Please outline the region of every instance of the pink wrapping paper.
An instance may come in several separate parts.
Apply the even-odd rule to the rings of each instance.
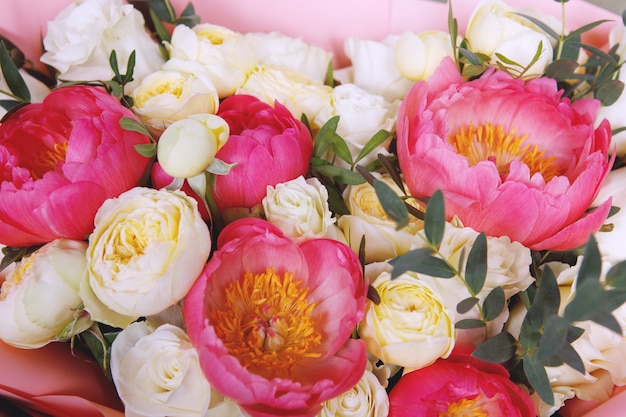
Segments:
[[[195,0],[194,5],[203,22],[219,24],[241,32],[274,30],[296,37],[334,52],[337,67],[346,66],[348,62],[343,52],[343,41],[350,36],[381,41],[387,34],[400,34],[407,30],[416,32],[432,29],[447,30],[448,5],[427,0],[317,0],[306,3],[302,0]],[[8,399],[36,416],[50,415],[56,417],[123,417],[123,408],[112,384],[107,381],[96,363],[82,356],[72,356],[67,345],[58,343],[36,350],[15,349],[0,342],[0,397]],[[26,57],[37,64],[42,51],[41,40],[46,31],[46,22],[53,19],[68,4],[70,0],[21,0],[4,3],[0,17],[0,31],[25,52]],[[626,405],[626,391],[617,389],[612,400],[603,404],[572,402],[563,412],[566,417],[593,417],[622,415]],[[605,10],[579,0],[571,0],[567,5],[567,20],[569,28],[576,28],[593,20],[604,19],[618,20],[617,16]],[[479,0],[453,0],[453,8],[462,34],[470,14]],[[560,17],[560,5],[554,1],[542,0],[506,0],[512,5],[533,7]],[[599,46],[604,44],[610,25],[604,24],[590,33],[585,40]],[[171,0],[179,12],[189,0]]]

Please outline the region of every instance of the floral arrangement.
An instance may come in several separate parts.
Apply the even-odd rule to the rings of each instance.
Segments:
[[[567,3],[561,0],[562,18],[492,0],[477,4],[462,34],[451,3],[446,31],[407,32],[376,41],[351,37],[344,44],[351,65],[334,69],[332,52],[279,33],[241,32],[200,19],[191,3],[179,11],[168,1],[74,0],[48,25],[40,68],[5,36],[0,43],[4,116],[0,125],[0,243],[3,247],[0,299],[0,340],[14,348],[32,351],[53,345],[96,362],[117,392],[126,416],[438,416],[487,415],[533,416],[572,415],[575,401],[606,402],[626,380],[626,255],[623,251],[624,157],[626,150],[625,82],[626,22],[599,20],[577,28],[567,28]],[[600,25],[612,25],[603,45],[588,43],[585,37]]]

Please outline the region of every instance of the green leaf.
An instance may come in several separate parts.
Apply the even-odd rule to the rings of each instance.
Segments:
[[[622,335],[622,331],[621,326],[619,323],[611,313],[607,311],[601,311],[590,317],[590,319],[596,323],[605,327],[619,335]]]
[[[122,96],[123,92],[123,89],[120,83],[114,80],[109,80],[111,81],[104,81],[103,84],[107,86],[111,91],[110,94],[113,96],[118,98]]]
[[[443,194],[441,190],[437,190],[431,197],[428,202],[425,214],[424,225],[424,230],[427,238],[431,245],[438,248],[442,241],[445,229],[445,211]]]
[[[484,328],[487,324],[481,320],[475,319],[463,319],[455,323],[455,328],[460,329],[469,329]]]
[[[422,273],[433,277],[446,278],[451,278],[455,276],[455,272],[442,259],[432,256],[432,251],[428,248],[418,248],[410,251],[398,257],[392,259],[388,261],[393,267],[391,277],[393,279],[408,271],[412,271],[418,273]]]
[[[487,270],[487,242],[485,233],[483,232],[478,235],[473,244],[468,256],[465,275],[465,279],[468,285],[471,295],[476,296],[482,289],[486,280]]]
[[[332,150],[337,156],[351,166],[353,163],[353,159],[349,148],[347,144],[343,138],[339,134],[335,134],[329,137],[329,141]]]
[[[517,340],[509,333],[504,331],[488,339],[476,348],[472,354],[472,356],[485,361],[493,363],[504,363],[512,359],[515,355],[517,347]]]
[[[152,157],[157,154],[157,144],[155,143],[151,143],[147,144],[138,144],[134,146],[136,152],[145,157],[151,158]]]
[[[624,83],[619,80],[610,80],[600,84],[594,91],[594,97],[602,102],[602,106],[609,106],[615,103],[620,97],[624,89]]]
[[[176,19],[175,11],[170,1],[166,0],[149,0],[150,9],[153,11],[160,20],[170,23],[174,23]]]
[[[591,235],[587,243],[576,281],[576,291],[582,285],[591,280],[597,282],[599,281],[601,273],[601,257],[595,237]]]
[[[378,199],[383,209],[389,218],[396,223],[396,230],[399,230],[405,227],[409,224],[409,216],[407,208],[404,202],[389,185],[382,181],[377,179],[374,179],[373,186]]]
[[[626,290],[626,260],[624,260],[612,266],[606,274],[605,281],[607,285],[613,288],[622,290]]]
[[[360,174],[341,167],[330,164],[325,164],[323,165],[316,165],[315,168],[319,173],[325,176],[333,179],[338,182],[342,184],[351,185],[357,185],[366,182]]]
[[[114,80],[121,82],[122,77],[120,72],[119,69],[117,57],[117,54],[115,50],[112,50],[109,56],[109,64],[114,73]]]
[[[171,42],[171,37],[169,33],[163,24],[161,20],[152,8],[150,11],[150,16],[155,28],[156,33],[161,40],[165,42]]]
[[[394,164],[394,161],[391,156],[385,155],[378,153],[377,157],[381,164],[394,182],[399,188],[402,192],[402,193],[406,195],[405,187],[403,180],[399,171]]]
[[[561,348],[557,354],[560,359],[565,363],[582,374],[585,374],[585,367],[583,361],[578,353],[571,345],[566,343]]]
[[[600,313],[605,309],[605,295],[602,286],[598,281],[588,280],[586,282],[577,284],[574,298],[568,303],[564,310],[563,317],[570,323],[587,320]]]
[[[204,170],[210,173],[217,175],[227,175],[238,163],[233,163],[229,164],[217,158],[214,158],[210,165]]]
[[[339,190],[332,186],[324,184],[328,192],[328,197],[329,209],[336,215],[349,215],[350,212],[346,205],[344,200]]]
[[[584,33],[587,32],[604,23],[611,22],[611,20],[605,19],[601,20],[598,20],[582,26],[575,30],[570,32],[567,36],[566,38],[571,38],[578,37]]]
[[[136,60],[136,53],[134,49],[129,56],[128,63],[127,62],[126,72],[124,75],[123,80],[122,80],[124,84],[126,84],[132,81],[133,81],[133,77]]]
[[[468,312],[478,304],[479,300],[478,298],[474,297],[468,297],[458,303],[456,309],[459,314],[464,314]]]
[[[549,316],[557,315],[560,302],[560,294],[558,284],[554,275],[550,267],[545,266],[543,270],[535,296],[522,324],[522,333],[528,332],[531,333],[535,330],[542,329]]]
[[[325,81],[324,84],[333,88],[335,84],[334,75],[333,63],[331,59],[328,65],[325,77]]]
[[[489,321],[493,320],[499,316],[505,308],[506,300],[504,290],[500,287],[495,287],[487,296],[483,304],[483,309],[484,317],[485,321]]]
[[[180,17],[176,19],[176,24],[182,24],[189,27],[193,27],[201,22],[200,16],[196,14],[193,4],[189,2],[181,14]]]
[[[579,65],[577,61],[573,59],[569,59],[561,58],[550,63],[546,68],[545,72],[545,76],[548,77],[553,78],[558,81],[564,81],[570,78]]]
[[[524,372],[530,384],[544,402],[549,405],[554,405],[554,398],[550,382],[546,371],[543,365],[535,358],[525,355],[523,358],[523,366]]]
[[[14,96],[23,102],[30,102],[31,96],[28,88],[12,58],[4,42],[5,41],[0,41],[0,65],[5,82]]]
[[[13,263],[18,261],[27,256],[33,253],[39,246],[22,247],[18,247],[4,246],[2,250],[3,257],[0,263],[0,272],[6,268]]]
[[[540,340],[538,349],[536,355],[537,360],[542,362],[553,356],[567,343],[568,323],[561,317],[555,315],[548,318],[545,324],[544,332]]]
[[[581,328],[573,326],[574,325],[569,325],[568,328],[567,341],[568,343],[572,343],[576,340],[581,336],[583,335],[585,330]]]
[[[357,163],[373,151],[379,148],[386,140],[390,138],[391,133],[385,130],[379,130],[365,145],[361,150],[357,156],[355,163]]]
[[[548,25],[539,19],[536,18],[525,14],[520,13],[516,13],[516,14],[529,20],[537,26],[549,36],[555,39],[555,40],[559,40],[560,39],[560,35],[556,32]]]
[[[14,108],[18,106],[20,106],[26,104],[16,100],[0,100],[0,107],[4,108],[7,112]]]
[[[151,134],[145,125],[137,120],[130,117],[122,117],[120,120],[120,127],[126,130],[133,131],[140,133],[151,138],[152,138]]]
[[[322,158],[329,146],[332,141],[332,137],[335,135],[339,120],[339,116],[334,116],[327,121],[319,130],[315,138],[314,143],[313,156],[315,157]]]

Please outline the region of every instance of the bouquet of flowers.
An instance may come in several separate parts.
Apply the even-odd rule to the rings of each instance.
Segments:
[[[59,366],[45,375],[56,378],[95,370],[96,390],[110,399],[91,398],[91,415],[130,416],[521,416],[582,415],[576,404],[606,402],[626,384],[626,258],[624,238],[626,107],[626,22],[599,20],[570,28],[566,0],[554,2],[562,16],[493,0],[478,1],[465,22],[458,21],[454,2],[443,7],[447,30],[409,30],[376,40],[350,36],[344,43],[346,66],[330,51],[279,32],[240,31],[198,17],[193,5],[165,0],[75,0],[48,23],[39,65],[5,35],[0,43],[4,116],[0,125],[0,243],[3,247],[0,301],[0,352],[20,374],[30,367],[26,353],[44,352]],[[77,414],[79,400],[63,409],[62,393],[36,399],[3,381],[0,396],[25,408],[60,416]],[[608,37],[589,41],[601,26],[609,26]]]

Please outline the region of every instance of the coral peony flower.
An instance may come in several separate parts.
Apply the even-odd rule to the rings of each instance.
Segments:
[[[444,191],[448,219],[457,214],[464,225],[492,236],[508,236],[532,249],[567,250],[582,244],[603,224],[611,204],[610,198],[594,211],[586,213],[611,165],[607,156],[610,139],[610,125],[605,121],[594,131],[594,121],[601,102],[593,99],[582,99],[571,103],[561,96],[553,79],[541,78],[526,83],[494,68],[475,81],[464,82],[451,60],[445,60],[430,81],[417,83],[404,100],[398,118],[398,153],[400,165],[411,193],[416,196],[431,196],[438,188]]]
[[[273,107],[251,96],[245,95],[234,95],[224,100],[220,105],[219,116],[226,120],[230,127],[230,136],[227,143],[218,152],[216,157],[230,164],[237,164],[227,175],[217,176],[214,187],[216,203],[219,209],[232,208],[251,208],[261,203],[266,194],[267,185],[274,186],[306,174],[312,152],[312,137],[305,125],[293,117],[285,107],[278,103]]]
[[[363,315],[366,291],[358,259],[349,247],[334,240],[316,239],[297,244],[282,234],[279,229],[266,221],[254,218],[239,219],[225,227],[218,239],[218,248],[200,277],[186,297],[183,312],[188,335],[199,354],[200,362],[211,385],[218,391],[237,402],[252,416],[315,416],[321,409],[323,402],[339,395],[357,384],[365,369],[367,358],[364,342],[351,338],[351,333]]]
[[[389,394],[390,408],[389,417],[412,417],[417,416],[430,417],[471,415],[480,416],[535,417],[535,410],[528,394],[510,380],[508,372],[501,365],[484,362],[462,352],[456,352],[447,359],[441,359],[429,366],[403,375]]]
[[[120,128],[120,118],[134,117],[132,112],[120,104],[115,98],[95,87],[71,86],[54,90],[40,103],[33,103],[19,109],[0,124],[0,243],[12,246],[25,246],[45,243],[60,237],[82,240],[91,232],[96,211],[107,198],[114,197],[136,185],[150,160],[136,152],[134,145],[150,143],[147,136]]]

